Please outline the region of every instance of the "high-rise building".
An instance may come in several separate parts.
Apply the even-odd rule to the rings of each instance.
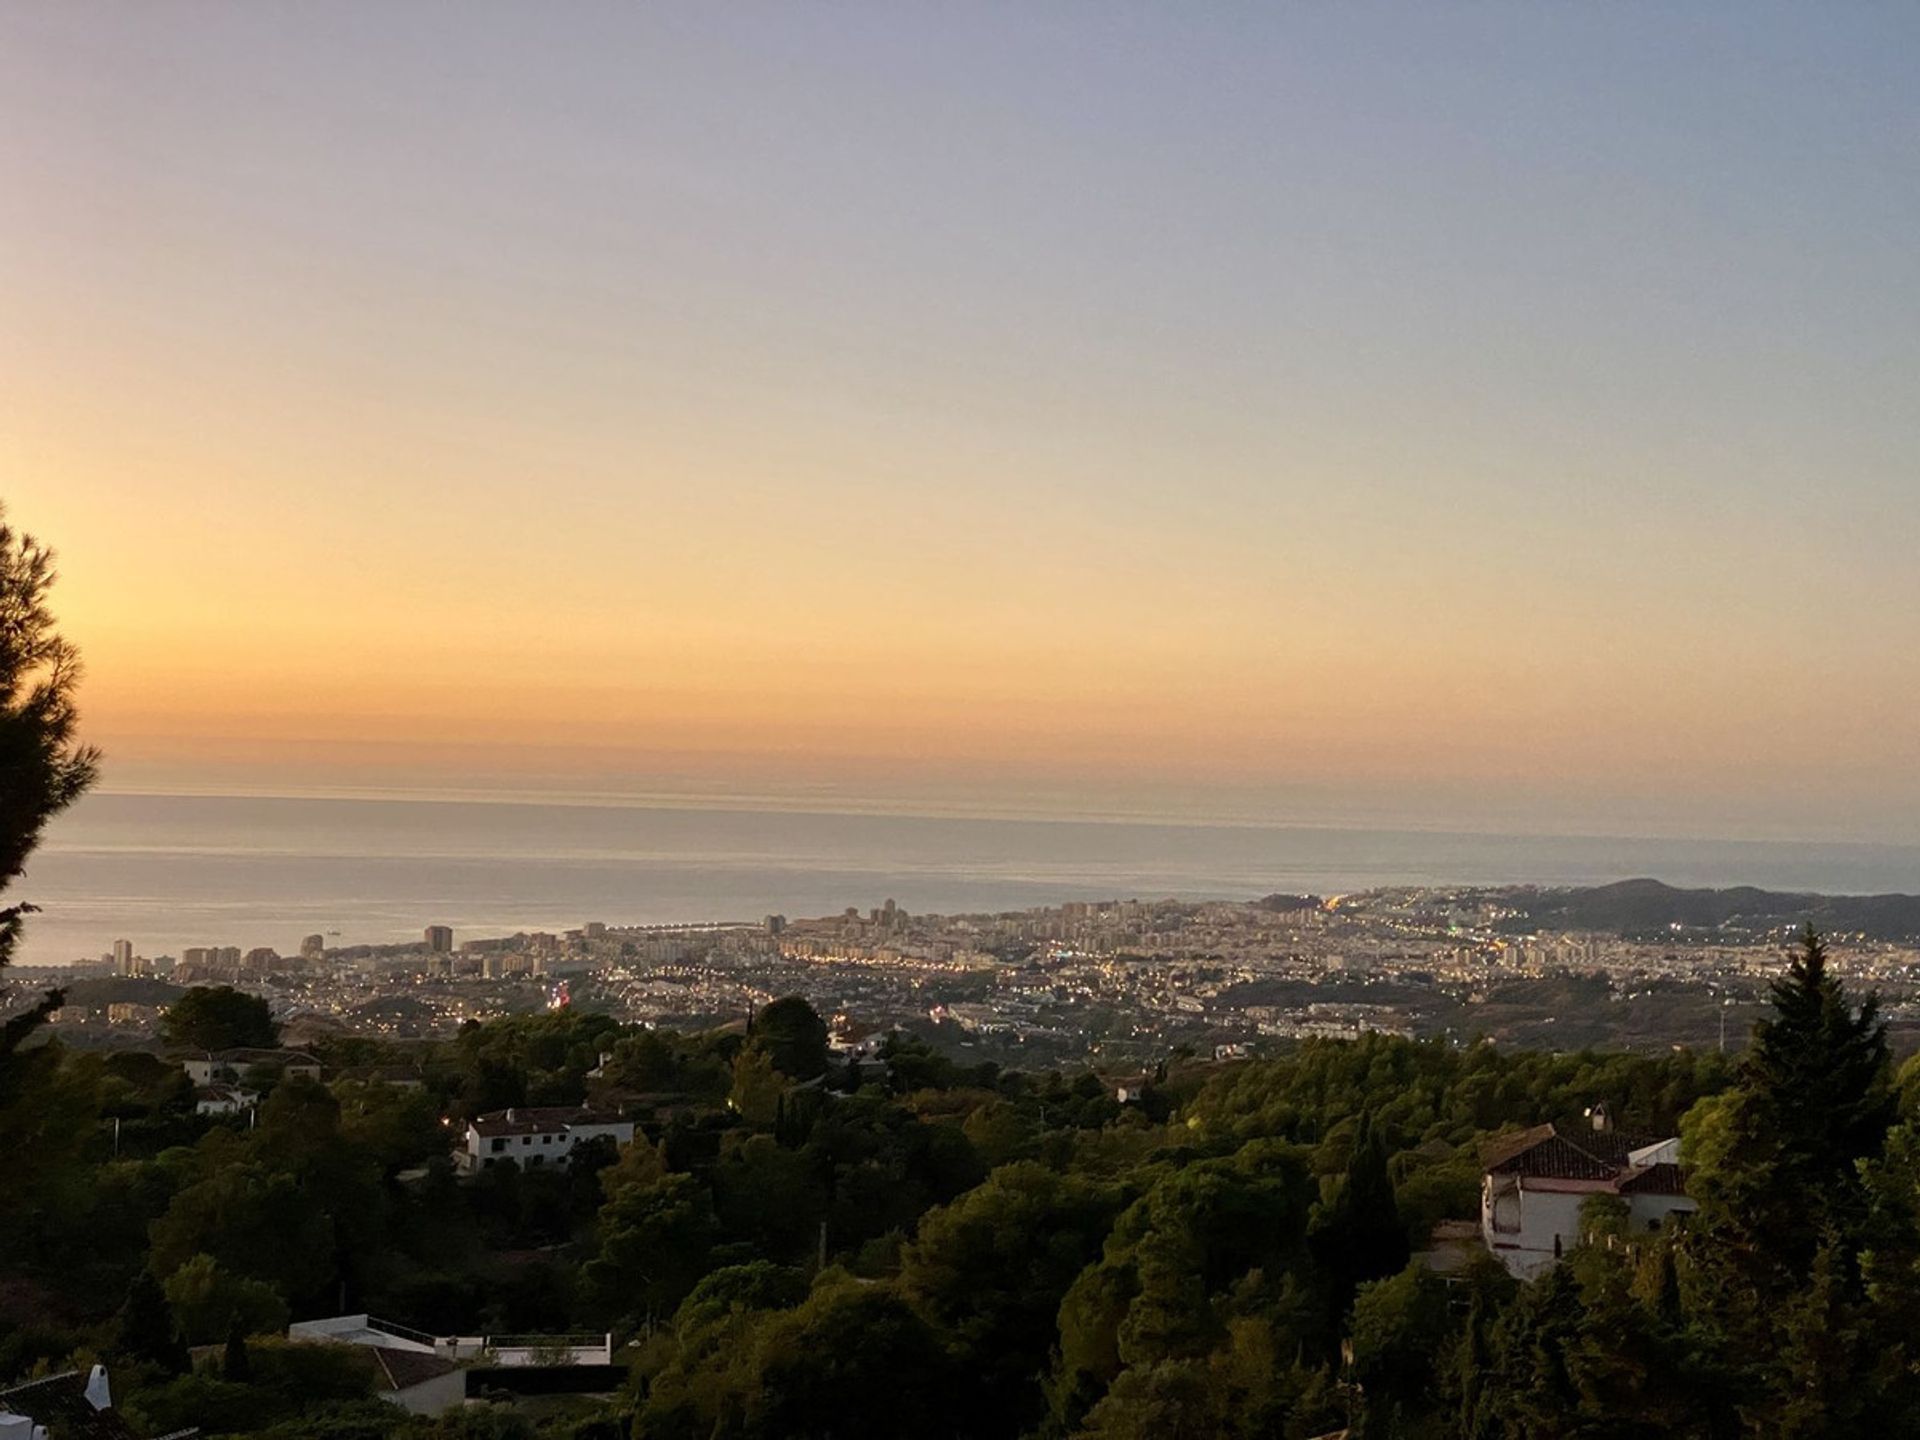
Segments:
[[[131,941],[123,939],[113,941],[112,952],[113,968],[115,975],[128,976],[134,974],[134,949]]]
[[[453,949],[453,932],[450,927],[442,925],[430,925],[424,930],[425,942],[431,953],[447,953]]]
[[[318,960],[323,958],[325,947],[325,937],[320,934],[310,934],[303,939],[300,946],[300,955],[303,960]]]

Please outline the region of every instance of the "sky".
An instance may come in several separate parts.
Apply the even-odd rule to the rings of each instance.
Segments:
[[[148,0],[0,8],[0,498],[62,557],[57,609],[87,658],[83,716],[113,790],[527,793],[1636,834],[1761,835],[1920,841],[1920,245],[1920,9],[1899,5],[570,4],[244,5]]]

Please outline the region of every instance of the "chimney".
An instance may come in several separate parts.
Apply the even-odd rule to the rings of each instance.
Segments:
[[[509,1123],[515,1121],[515,1111],[514,1107],[509,1107],[506,1111],[506,1118]]]
[[[84,1392],[85,1398],[95,1411],[104,1411],[111,1408],[112,1403],[107,1372],[103,1365],[95,1364],[91,1368]]]

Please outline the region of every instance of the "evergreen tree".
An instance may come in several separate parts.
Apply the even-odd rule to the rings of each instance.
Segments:
[[[807,1080],[825,1073],[828,1063],[828,1027],[809,1003],[798,995],[774,1000],[754,1017],[751,1030],[754,1046],[766,1053],[776,1071],[792,1079]]]
[[[221,1371],[223,1378],[230,1382],[245,1383],[251,1378],[251,1368],[244,1327],[237,1315],[230,1325],[224,1348]]]
[[[1355,1279],[1359,1283],[1396,1274],[1406,1263],[1410,1252],[1389,1175],[1387,1150],[1382,1134],[1369,1115],[1363,1113],[1352,1159],[1348,1168],[1345,1194],[1346,1224],[1355,1255]]]
[[[154,1363],[171,1374],[185,1373],[190,1366],[190,1355],[178,1335],[173,1314],[160,1284],[150,1270],[143,1268],[136,1273],[118,1318],[117,1339],[119,1349],[129,1357]]]
[[[1885,1030],[1874,994],[1854,1010],[1842,986],[1828,971],[1825,943],[1809,926],[1786,976],[1771,986],[1772,1015],[1758,1023],[1735,1090],[1729,1098],[1713,1162],[1702,1166],[1694,1179],[1711,1244],[1763,1303],[1798,1290],[1827,1236],[1847,1248],[1856,1244],[1867,1208],[1862,1163],[1880,1154],[1896,1109]]]
[[[0,507],[0,892],[20,877],[47,821],[79,797],[96,775],[97,751],[77,744],[74,693],[81,673],[77,649],[58,634],[46,599],[56,578],[53,551],[6,524]],[[0,1028],[0,1058],[11,1053],[62,1001],[58,991]],[[0,969],[9,964],[31,906],[19,902],[0,908]]]
[[[1346,1172],[1330,1206],[1322,1210],[1312,1237],[1313,1255],[1324,1279],[1328,1333],[1338,1335],[1359,1284],[1393,1275],[1405,1265],[1410,1253],[1388,1172],[1385,1146],[1368,1113],[1361,1113]]]

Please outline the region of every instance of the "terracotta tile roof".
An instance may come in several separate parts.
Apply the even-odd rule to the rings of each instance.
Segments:
[[[61,1436],[77,1440],[134,1440],[134,1433],[114,1409],[96,1410],[85,1394],[90,1372],[80,1369],[0,1390],[0,1411],[26,1416]]]
[[[1532,1179],[1607,1183],[1618,1193],[1685,1195],[1684,1174],[1679,1166],[1669,1163],[1636,1166],[1629,1161],[1631,1153],[1657,1143],[1647,1138],[1546,1124],[1488,1142],[1483,1152],[1486,1173]]]
[[[474,1130],[483,1137],[564,1132],[576,1125],[607,1125],[625,1123],[624,1117],[617,1112],[579,1107],[515,1107],[509,1110],[482,1114],[471,1122]]]
[[[1544,1124],[1509,1135],[1494,1137],[1482,1146],[1482,1157],[1485,1168],[1490,1171],[1497,1171],[1515,1157],[1556,1136],[1556,1127],[1551,1124]]]
[[[1620,1193],[1686,1195],[1683,1172],[1680,1166],[1668,1162],[1647,1166],[1630,1168],[1621,1174],[1616,1186]]]
[[[1603,1180],[1611,1178],[1627,1165],[1630,1152],[1653,1142],[1645,1138],[1587,1130],[1564,1130],[1551,1123],[1495,1140],[1485,1150],[1485,1168],[1491,1173],[1574,1180]]]

